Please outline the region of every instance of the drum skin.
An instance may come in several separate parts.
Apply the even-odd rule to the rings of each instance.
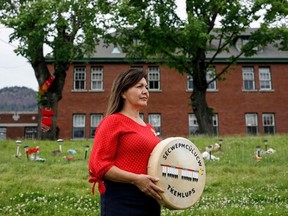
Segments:
[[[205,184],[206,176],[205,164],[200,151],[198,149],[190,140],[180,137],[171,137],[161,141],[152,151],[150,157],[148,164],[148,174],[159,178],[159,182],[155,183],[165,191],[161,195],[162,199],[161,204],[169,209],[180,210],[189,208],[198,201],[203,192]]]

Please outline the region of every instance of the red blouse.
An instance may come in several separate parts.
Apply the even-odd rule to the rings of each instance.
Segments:
[[[142,126],[126,116],[120,113],[116,113],[105,117],[101,122],[98,127],[95,134],[94,142],[89,161],[89,172],[91,176],[88,182],[93,183],[92,193],[94,193],[95,182],[99,182],[98,188],[100,193],[105,193],[105,188],[102,179],[105,173],[114,165],[121,169],[138,174],[147,174],[147,166],[150,154],[156,145],[161,141],[159,137],[157,137],[155,129],[150,124],[146,124],[146,126]]]

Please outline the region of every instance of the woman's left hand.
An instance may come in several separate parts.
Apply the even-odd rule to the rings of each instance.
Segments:
[[[148,195],[156,199],[157,200],[161,200],[161,198],[160,194],[164,192],[160,187],[155,184],[158,180],[159,182],[159,178],[153,176],[141,174],[139,174],[133,183],[135,185],[143,192]]]

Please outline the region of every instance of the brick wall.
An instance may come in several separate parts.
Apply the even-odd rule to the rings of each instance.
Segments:
[[[227,135],[246,134],[245,119],[245,113],[258,113],[259,133],[263,133],[261,113],[275,113],[276,133],[288,133],[288,126],[285,120],[288,114],[287,107],[288,101],[287,94],[288,68],[287,64],[241,64],[230,69],[226,76],[226,81],[217,81],[217,91],[211,92],[207,92],[207,100],[209,105],[214,108],[218,115],[219,127],[219,134],[222,136]],[[59,102],[58,109],[58,123],[61,138],[72,138],[72,117],[74,113],[86,115],[86,137],[89,138],[90,124],[89,118],[91,113],[105,113],[112,82],[116,75],[129,67],[128,64],[114,63],[98,64],[104,68],[104,92],[90,92],[90,66],[97,66],[97,64],[88,64],[86,67],[87,74],[86,81],[87,91],[81,92],[77,92],[73,91],[73,66],[69,67],[63,92],[63,99]],[[188,136],[188,113],[192,113],[189,96],[193,93],[187,91],[187,84],[186,75],[180,75],[174,70],[161,66],[160,72],[161,78],[161,92],[150,92],[150,97],[148,107],[143,111],[144,115],[144,120],[148,122],[148,113],[154,113],[161,114],[162,137],[179,136]],[[254,66],[255,76],[255,91],[246,92],[242,90],[242,66]],[[272,91],[259,92],[259,80],[258,67],[268,66],[270,67],[272,83]],[[216,71],[219,71],[226,65],[222,64],[216,65]],[[149,64],[141,64],[145,69]],[[84,66],[80,64],[77,66]]]
[[[6,138],[9,139],[23,139],[25,136],[25,128],[28,127],[37,127],[38,123],[38,113],[34,112],[16,112],[18,113],[12,112],[4,112],[0,113],[0,127],[2,128],[6,128]]]

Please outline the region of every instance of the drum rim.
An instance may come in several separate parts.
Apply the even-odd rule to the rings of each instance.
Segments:
[[[206,170],[204,160],[200,151],[196,145],[188,139],[181,137],[170,137],[160,141],[155,147],[151,153],[150,156],[148,163],[147,170],[148,170],[148,174],[154,176],[158,176],[159,178],[159,173],[157,173],[157,169],[155,165],[154,170],[152,162],[153,163],[157,164],[157,166],[159,165],[161,158],[161,157],[156,158],[152,155],[157,151],[159,151],[161,156],[166,146],[170,143],[175,140],[181,140],[186,143],[192,144],[192,146],[196,148],[199,153],[199,155],[203,164],[204,173],[202,178],[203,180],[200,186],[199,195],[193,203],[188,206],[179,206],[174,203],[170,200],[168,194],[166,197],[165,193],[161,194],[160,195],[162,199],[159,203],[164,206],[170,209],[175,210],[179,210],[186,209],[192,206],[199,201],[200,198],[203,193],[206,181]],[[157,186],[160,183],[156,183]]]

